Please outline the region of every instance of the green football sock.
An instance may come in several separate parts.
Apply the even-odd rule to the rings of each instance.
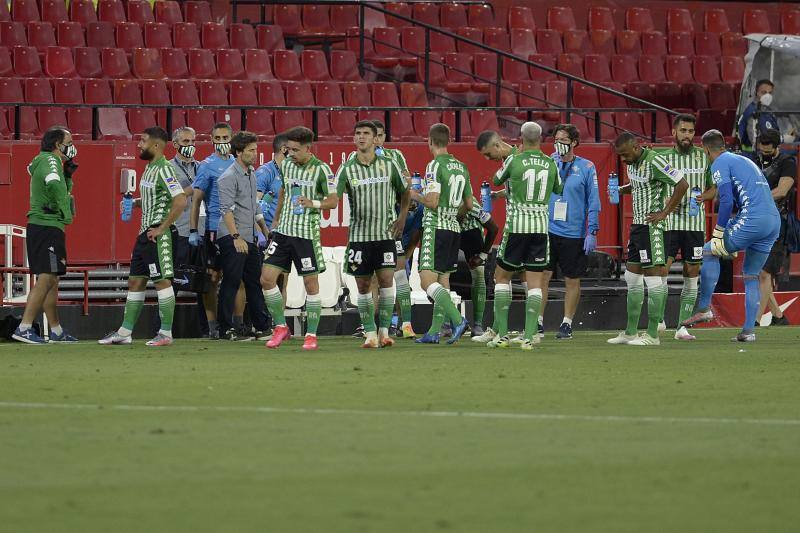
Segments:
[[[170,287],[163,289],[157,291],[158,297],[159,314],[161,323],[159,333],[167,336],[172,337],[172,326],[176,301],[173,289],[171,285]]]
[[[365,332],[376,332],[376,327],[374,315],[374,305],[371,292],[366,294],[359,294],[357,299],[359,315]]]
[[[449,320],[452,325],[455,326],[461,323],[462,319],[460,312],[453,302],[448,289],[437,283],[434,283],[428,289],[428,294],[431,296],[435,303],[438,303],[444,315],[444,320]]]
[[[381,288],[379,291],[378,307],[379,327],[383,329],[387,329],[391,326],[393,310],[395,305],[395,291],[393,287]]]
[[[473,322],[479,325],[483,325],[483,321],[486,301],[486,287],[484,267],[480,266],[471,271],[472,277],[472,287],[471,294],[473,306]]]
[[[441,306],[438,301],[434,300],[432,315],[432,320],[431,325],[428,331],[428,335],[432,335],[440,333],[442,326],[444,322],[444,313]]]
[[[638,331],[638,326],[644,298],[644,287],[641,275],[625,272],[625,278],[628,285],[627,296],[627,324],[625,332],[626,335],[636,335]]]
[[[506,336],[508,333],[508,315],[512,297],[510,284],[495,284],[494,307],[494,331],[500,336]]]
[[[662,320],[664,315],[665,303],[667,295],[667,288],[663,283],[659,277],[654,277],[654,281],[648,284],[648,327],[647,331],[648,335],[654,338],[658,337],[658,325]],[[655,279],[658,280],[656,285]]]
[[[319,294],[313,295],[307,293],[306,302],[307,328],[307,334],[316,335],[321,315],[321,300]]]
[[[526,339],[531,340],[534,336],[538,334],[538,319],[540,314],[542,301],[542,289],[529,289],[526,301],[526,318],[525,325]]]
[[[693,314],[697,296],[698,279],[697,277],[691,278],[684,277],[684,281],[680,296],[680,307],[679,312],[678,327]]]
[[[118,333],[124,336],[130,336],[143,308],[145,298],[145,294],[144,290],[139,292],[128,292],[125,306],[122,326],[119,328]]]
[[[263,291],[265,300],[265,303],[272,318],[275,326],[285,326],[286,324],[284,313],[284,301],[280,289],[277,287],[272,287],[274,288]]]
[[[398,303],[400,311],[400,316],[403,323],[410,323],[412,318],[411,289],[405,271],[398,271],[394,274],[396,286],[396,299]]]

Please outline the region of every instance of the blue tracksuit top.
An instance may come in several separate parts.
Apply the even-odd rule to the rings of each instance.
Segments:
[[[195,179],[192,185],[194,189],[202,190],[204,193],[204,200],[206,207],[206,231],[217,231],[220,219],[222,215],[220,207],[217,180],[234,161],[233,155],[227,159],[223,159],[215,152],[199,164]]]
[[[551,157],[555,160],[558,166],[561,181],[565,186],[562,194],[551,193],[549,208],[549,232],[559,236],[569,238],[582,238],[586,236],[588,217],[588,231],[599,231],[599,223],[598,219],[601,208],[598,190],[597,175],[595,165],[587,159],[577,156],[570,162],[563,162],[558,154],[554,153]],[[567,214],[566,221],[554,221],[554,206],[557,201],[567,201]]]
[[[275,161],[271,161],[261,166],[256,170],[257,190],[263,193],[261,204],[262,210],[267,228],[271,227],[276,210],[279,198],[279,194],[282,187],[282,177],[279,169]]]

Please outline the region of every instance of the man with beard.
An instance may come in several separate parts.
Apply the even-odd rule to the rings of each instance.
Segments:
[[[153,282],[157,291],[161,327],[156,336],[145,344],[149,346],[166,346],[172,344],[172,325],[175,306],[175,296],[172,285],[172,279],[174,275],[173,244],[178,234],[174,224],[185,208],[188,200],[176,176],[174,167],[164,156],[164,150],[169,138],[168,132],[159,127],[152,127],[145,130],[138,144],[141,159],[149,162],[140,179],[140,198],[133,204],[142,210],[140,232],[133,249],[130,268],[127,296],[122,326],[97,342],[106,345],[132,344],[132,332],[143,307],[148,279]]]

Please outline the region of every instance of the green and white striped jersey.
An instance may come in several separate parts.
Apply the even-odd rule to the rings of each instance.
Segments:
[[[549,200],[552,192],[561,193],[563,189],[556,162],[539,150],[527,150],[509,156],[495,175],[494,181],[495,185],[507,184],[507,207],[505,233],[547,233],[549,222]]]
[[[473,195],[472,202],[473,202],[472,209],[467,212],[460,224],[461,232],[468,231],[474,229],[482,229],[484,224],[491,219],[491,214],[482,209],[482,204]]]
[[[176,176],[174,166],[163,156],[158,159],[150,162],[146,167],[140,179],[139,187],[142,215],[140,229],[140,234],[153,226],[160,225],[167,216],[171,208],[173,199],[184,192]]]
[[[681,171],[690,186],[678,208],[677,212],[670,214],[667,220],[669,230],[686,231],[700,231],[705,232],[706,221],[704,204],[700,204],[697,216],[690,216],[689,209],[692,189],[696,188],[702,191],[713,185],[710,169],[710,163],[703,149],[693,145],[687,154],[683,154],[674,147],[658,151],[667,161],[670,166]]]
[[[340,197],[347,191],[350,208],[349,242],[358,242],[388,240],[394,239],[391,227],[397,217],[395,209],[398,195],[406,191],[407,187],[406,181],[395,161],[386,156],[378,156],[368,165],[361,163],[357,157],[350,158],[339,167],[336,175],[337,191]]]
[[[427,164],[424,180],[424,195],[431,193],[439,193],[439,203],[436,209],[426,209],[423,218],[423,226],[457,232],[461,231],[457,215],[466,198],[472,196],[472,190],[469,172],[465,165],[450,154],[441,154]]]
[[[299,187],[299,195],[312,200],[322,200],[331,193],[336,193],[336,178],[329,166],[314,156],[301,167],[289,158],[285,158],[280,168],[284,186],[282,190],[283,202],[278,223],[274,230],[283,235],[307,239],[313,239],[315,235],[319,235],[320,223],[320,210],[313,208],[304,208],[301,214],[294,213],[296,205],[292,203],[292,188]]]
[[[631,185],[633,217],[632,224],[647,224],[646,219],[647,215],[664,209],[666,200],[675,184],[679,182],[683,177],[681,170],[673,167],[663,155],[648,147],[642,147],[642,154],[636,163],[627,166],[627,172]],[[668,228],[666,219],[654,225],[666,230]]]

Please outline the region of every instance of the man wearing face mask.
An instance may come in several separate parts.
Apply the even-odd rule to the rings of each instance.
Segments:
[[[760,134],[757,140],[757,150],[755,160],[764,173],[770,188],[781,218],[781,226],[779,236],[772,248],[764,266],[761,271],[759,277],[761,298],[756,323],[758,325],[767,305],[772,313],[771,325],[788,325],[788,321],[778,305],[773,293],[775,279],[780,273],[788,257],[785,241],[787,225],[787,214],[795,208],[796,195],[795,190],[795,178],[797,170],[796,158],[780,151],[780,133],[776,130],[766,130]]]
[[[775,86],[769,79],[763,79],[756,82],[754,100],[744,110],[738,122],[738,135],[741,145],[743,151],[753,152],[753,143],[760,133],[769,129],[774,129],[779,130],[777,118],[770,112]]]
[[[550,264],[543,274],[542,312],[539,318],[541,322],[546,306],[549,282],[558,265],[565,278],[566,289],[563,319],[555,339],[572,339],[572,322],[580,299],[581,279],[586,273],[588,255],[596,248],[600,208],[596,169],[592,162],[575,154],[574,149],[579,145],[580,133],[573,124],[560,124],[554,129],[555,153],[551,156],[557,165],[564,192],[551,194],[549,205],[549,218]]]
[[[71,134],[65,127],[55,126],[45,132],[41,141],[41,151],[27,167],[31,178],[30,210],[27,214],[26,245],[31,274],[37,276],[35,285],[29,293],[22,319],[12,336],[15,340],[29,344],[47,344],[47,340],[43,339],[33,328],[33,322],[40,312],[44,311],[51,329],[49,343],[66,343],[77,342],[76,338],[64,331],[60,323],[57,306],[59,276],[66,274],[67,259],[64,227],[73,222],[74,210],[71,200],[71,174],[77,168],[77,164],[70,163],[77,153],[77,149],[73,146]]]
[[[190,216],[193,192],[192,186],[197,172],[198,162],[194,160],[196,134],[194,129],[186,125],[175,130],[172,137],[172,142],[177,154],[170,161],[174,168],[177,178],[187,197],[187,207],[175,223],[179,236],[174,244],[175,265],[187,264],[189,259]]]

